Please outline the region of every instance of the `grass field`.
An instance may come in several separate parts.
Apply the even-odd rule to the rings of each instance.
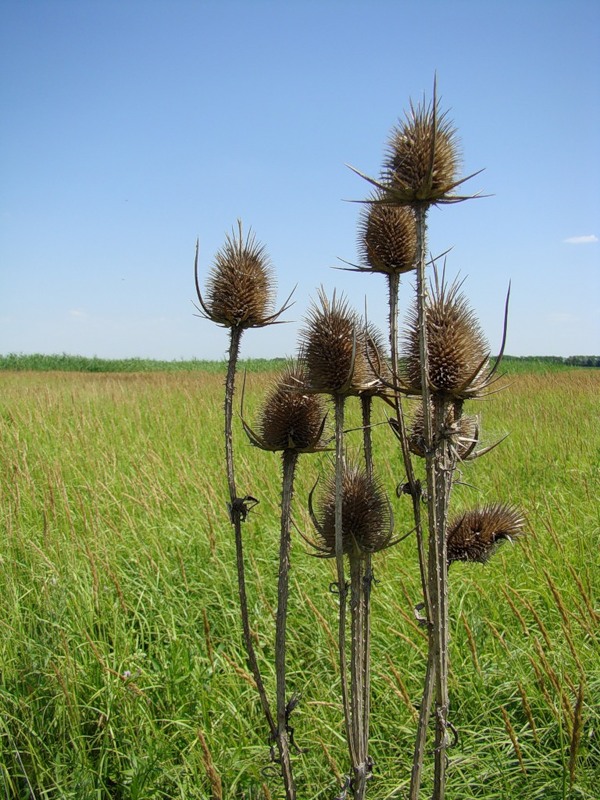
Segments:
[[[232,534],[227,518],[222,455],[222,370],[111,373],[0,371],[0,573],[0,797],[87,800],[161,798],[277,798],[281,793],[270,764],[266,728],[246,666],[239,629]],[[456,564],[451,568],[451,719],[460,736],[450,755],[448,800],[597,799],[600,782],[600,563],[600,370],[564,368],[512,371],[507,389],[471,407],[481,418],[486,444],[510,431],[508,439],[488,456],[461,469],[464,483],[454,492],[453,509],[496,500],[518,502],[528,515],[528,534],[513,546],[505,545],[487,566]],[[299,535],[293,544],[290,619],[289,685],[303,697],[292,719],[300,752],[294,760],[300,798],[334,798],[347,765],[338,686],[335,597],[329,591],[334,565],[311,557]],[[420,596],[414,544],[410,538],[375,559],[372,751],[376,772],[368,793],[373,800],[404,797],[408,786],[416,715],[424,673],[426,641],[412,614]],[[257,650],[270,692],[274,686],[272,665],[278,548],[279,458],[249,447],[237,425],[238,487],[261,500],[245,524],[252,622]],[[305,499],[316,477],[329,469],[328,455],[301,456],[294,510],[297,527],[310,535]],[[380,474],[391,494],[403,478],[396,441],[383,425],[373,431]],[[248,375],[246,413],[250,420],[273,374],[260,369]],[[397,533],[411,528],[410,500],[393,498]]]

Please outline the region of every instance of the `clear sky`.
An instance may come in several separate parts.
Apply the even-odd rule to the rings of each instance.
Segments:
[[[430,212],[430,248],[435,254],[450,248],[446,272],[466,278],[464,287],[494,350],[500,345],[504,294],[513,281],[507,352],[514,355],[600,354],[600,4],[595,0],[220,0],[0,0],[0,353],[65,353],[104,357],[222,358],[228,344],[226,331],[194,316],[193,258],[196,236],[200,239],[202,280],[225,236],[240,217],[267,248],[277,274],[280,301],[298,283],[295,306],[286,314],[291,324],[245,334],[242,357],[292,356],[299,324],[319,285],[345,293],[361,311],[367,295],[370,320],[385,325],[385,282],[382,278],[332,270],[343,259],[356,262],[356,225],[361,206],[345,201],[367,197],[368,187],[346,164],[377,176],[390,130],[413,99],[430,98],[435,71],[441,100],[461,134],[464,174],[486,168],[466,186],[492,196]],[[401,293],[403,304],[411,297],[409,280]]]

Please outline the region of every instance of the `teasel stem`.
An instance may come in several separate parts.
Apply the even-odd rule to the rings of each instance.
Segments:
[[[233,408],[236,369],[239,353],[241,337],[244,329],[234,325],[230,330],[230,344],[225,393],[225,434],[226,466],[230,500],[230,509],[231,521],[234,526],[239,599],[244,643],[249,665],[257,688],[261,705],[269,727],[272,741],[277,739],[277,728],[270,707],[253,645],[248,610],[242,530],[242,516],[244,510],[237,497],[235,479],[232,430]]]
[[[337,577],[337,584],[339,599],[338,637],[341,689],[346,733],[349,751],[350,761],[353,767],[357,764],[356,747],[348,687],[347,661],[346,650],[346,606],[348,590],[345,578],[343,552],[343,476],[345,463],[344,448],[344,422],[345,398],[344,394],[336,393],[334,397],[335,411],[335,442],[336,446],[335,461],[335,554]]]
[[[370,717],[370,596],[373,577],[372,570],[372,554],[368,552],[359,554],[355,551],[350,551],[349,557],[351,588],[351,710],[355,741],[356,761],[353,765],[353,792],[354,800],[361,800],[365,797],[367,784],[371,771],[371,764],[368,752]],[[361,399],[363,434],[363,446],[366,475],[373,481],[373,468],[371,422],[372,395],[362,395]]]
[[[299,453],[295,450],[283,450],[282,460],[283,470],[279,564],[278,589],[278,601],[276,617],[275,654],[277,718],[277,741],[286,796],[286,800],[295,800],[296,794],[290,758],[290,746],[288,730],[288,711],[286,697],[286,640],[291,538],[290,532],[291,524],[291,505],[293,497],[294,478]]]
[[[369,655],[368,640],[369,624],[370,562],[355,551],[349,555],[351,590],[351,633],[352,637],[351,648],[351,715],[356,759],[353,763],[353,780],[352,784],[354,800],[363,800],[370,771],[368,756],[369,690]]]
[[[429,631],[428,644],[428,661],[419,718],[411,778],[410,800],[416,800],[419,794],[428,723],[434,695],[436,704],[436,742],[438,737],[438,728],[442,728],[442,719],[447,712],[447,669],[440,669],[446,651],[444,647],[444,633],[440,629],[440,593],[445,591],[444,575],[447,564],[441,564],[437,536],[437,511],[433,423],[431,411],[429,377],[428,342],[426,317],[427,291],[425,271],[426,264],[427,204],[416,204],[415,209],[417,240],[417,312],[419,336],[420,375],[425,447],[429,540],[426,604],[427,619]],[[443,691],[444,678],[446,674],[446,692]],[[444,795],[434,795],[435,800]],[[438,762],[438,753],[436,752],[436,767]],[[445,751],[441,758],[445,763]],[[442,702],[446,694],[446,704]]]
[[[403,460],[409,492],[412,500],[421,581],[427,619],[429,623],[431,618],[429,594],[427,578],[426,561],[421,513],[421,490],[413,468],[401,397],[397,391],[394,398],[396,417]],[[390,347],[392,375],[396,378],[399,373],[398,342],[398,301],[400,277],[399,273],[389,273],[388,278]]]

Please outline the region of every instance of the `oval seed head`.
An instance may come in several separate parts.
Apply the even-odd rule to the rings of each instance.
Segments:
[[[292,366],[286,369],[264,402],[258,422],[259,441],[264,448],[275,451],[294,450],[298,452],[313,452],[324,448],[323,432],[326,413],[321,396],[303,393],[304,377],[300,369]]]
[[[453,284],[449,289],[443,284],[436,288],[426,309],[426,319],[428,346],[429,380],[432,391],[458,399],[477,396],[485,388],[489,349],[480,326],[465,297],[458,293],[458,284]],[[420,394],[421,384],[418,313],[415,305],[410,313],[404,339],[404,378],[409,392]]]
[[[363,212],[359,222],[358,249],[365,267],[375,272],[390,274],[395,273],[400,274],[415,269],[416,247],[416,227],[414,213],[409,207],[389,205],[373,202]]]
[[[491,557],[501,542],[505,540],[511,540],[522,535],[525,522],[521,511],[513,506],[505,504],[494,504],[485,506],[468,511],[451,522],[448,529],[447,540],[447,556],[448,564],[458,561],[470,561],[484,563]]]
[[[390,189],[390,199],[394,199],[397,204],[434,203],[450,199],[449,193],[458,183],[457,175],[461,161],[455,127],[447,118],[447,111],[440,114],[437,101],[434,95],[434,101],[427,105],[423,102],[415,108],[411,103],[410,111],[392,131],[384,164],[385,179]]]
[[[206,297],[205,304],[208,314],[213,321],[226,327],[237,327],[242,328],[261,327],[269,323],[273,317],[274,295],[274,286],[275,282],[270,262],[263,246],[257,243],[253,234],[250,231],[244,240],[240,221],[238,231],[228,235],[222,248],[217,252],[214,263],[207,280]]]
[[[343,554],[359,557],[364,554],[380,551],[389,545],[393,527],[389,502],[382,488],[360,468],[348,466],[344,471],[342,485],[342,530]],[[316,518],[319,537],[318,546],[326,556],[335,556],[335,475],[326,482],[321,501],[321,508]]]
[[[367,379],[367,365],[365,360],[364,349],[360,347],[361,324],[358,315],[350,309],[345,299],[337,300],[334,292],[331,303],[321,289],[319,293],[320,307],[314,303],[307,316],[307,323],[300,335],[300,357],[306,376],[306,391],[336,395],[355,395]]]
[[[458,460],[466,460],[477,445],[479,436],[478,417],[465,415],[455,419],[453,409],[449,409],[441,435],[448,439],[455,451]],[[424,459],[426,455],[423,407],[420,403],[413,418],[408,438],[410,452]]]

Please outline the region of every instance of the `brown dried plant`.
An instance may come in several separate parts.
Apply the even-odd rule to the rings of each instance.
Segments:
[[[291,548],[291,511],[294,489],[294,480],[299,454],[326,450],[328,443],[324,436],[326,416],[323,400],[320,396],[303,392],[304,375],[301,367],[290,364],[280,376],[262,404],[256,432],[244,421],[242,408],[242,423],[251,443],[264,450],[282,453],[282,480],[277,613],[276,618],[275,651],[277,738],[280,764],[288,798],[295,797],[295,789],[290,758],[290,745],[294,743],[289,718],[296,705],[295,696],[287,699],[286,655],[287,618]]]
[[[258,501],[249,493],[239,496],[236,486],[232,426],[236,371],[242,334],[248,328],[262,327],[278,322],[281,314],[290,306],[291,294],[279,310],[274,313],[274,278],[268,257],[263,246],[258,243],[251,231],[244,239],[241,221],[238,221],[238,230],[227,236],[223,247],[218,251],[207,281],[206,298],[201,293],[198,271],[199,246],[197,241],[194,268],[194,276],[200,315],[229,329],[230,342],[224,405],[225,427],[224,432],[226,473],[229,492],[229,519],[234,528],[238,590],[243,639],[253,679],[269,729],[270,740],[277,743],[287,800],[295,800],[295,788],[292,774],[287,738],[280,735],[280,729],[273,715],[258,663],[253,641],[248,608],[242,524],[247,518],[250,508]]]
[[[486,563],[503,541],[512,541],[523,534],[525,521],[521,510],[514,506],[506,504],[493,504],[467,511],[452,520],[449,524],[447,538],[447,556],[448,564],[460,561],[465,561]]]

